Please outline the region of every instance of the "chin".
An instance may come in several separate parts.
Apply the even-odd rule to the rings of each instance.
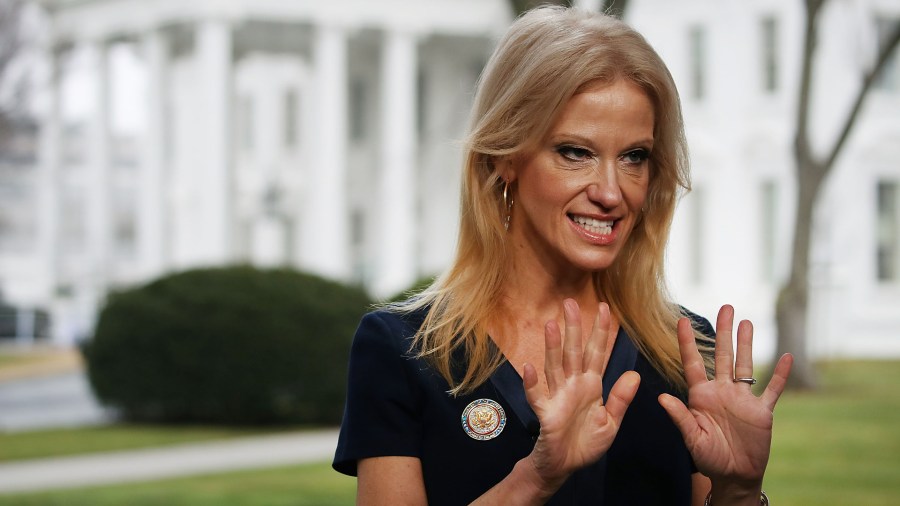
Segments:
[[[601,258],[583,258],[585,257],[570,260],[571,264],[580,270],[588,272],[597,272],[605,270],[612,266],[615,261],[615,257],[610,257],[605,255]]]

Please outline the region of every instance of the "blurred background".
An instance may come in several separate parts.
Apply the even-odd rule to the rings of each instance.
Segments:
[[[176,392],[197,379],[178,376],[133,339],[143,329],[181,340],[205,334],[202,327],[163,326],[178,307],[199,325],[215,321],[213,343],[198,351],[170,348],[167,356],[197,356],[215,364],[228,330],[242,328],[236,346],[252,357],[263,325],[286,314],[315,315],[315,295],[336,289],[334,299],[355,301],[334,318],[350,326],[328,331],[348,335],[369,302],[388,299],[442,271],[455,251],[461,141],[476,80],[495,42],[518,13],[536,2],[505,0],[218,0],[0,0],[0,381],[0,441],[34,448],[38,439],[15,443],[15,437],[49,427],[169,421],[243,426],[265,424],[332,426],[335,414],[309,415],[308,400],[277,396],[277,416],[237,420],[187,408],[147,410],[109,386],[128,382],[94,363],[128,363],[124,374],[164,369]],[[900,402],[853,382],[897,377],[900,355],[900,58],[896,49],[900,12],[899,0],[759,0],[638,0],[607,2],[575,1],[586,9],[610,9],[642,32],[666,61],[680,90],[692,162],[693,190],[682,199],[670,239],[667,268],[674,300],[712,320],[723,302],[754,322],[756,363],[769,363],[779,350],[799,354],[796,434],[775,449],[798,459],[783,472],[810,468],[802,437],[821,442],[834,428],[813,425],[843,411],[831,400],[878,399],[871,451],[900,452],[893,407]],[[337,342],[330,354],[309,356],[342,374],[347,335],[331,335],[299,316],[270,333],[302,335],[298,343],[272,345],[270,357],[298,357],[323,339]],[[889,504],[900,490],[875,488],[867,501],[830,492],[795,498],[797,504],[838,498],[836,504]],[[811,492],[834,478],[823,472],[780,482],[789,502],[804,478]],[[860,474],[898,476],[900,463],[889,458]],[[315,294],[287,308],[277,303],[296,290]],[[848,446],[836,459],[853,458],[867,442],[842,440]],[[91,345],[107,334],[126,343],[117,349]],[[243,292],[248,296],[213,304],[222,292]],[[275,291],[258,288],[276,278],[287,284]],[[845,399],[828,389],[837,384],[854,392]],[[258,409],[235,402],[221,412]],[[0,461],[0,483],[14,476]],[[235,380],[264,375],[256,369]],[[26,457],[54,457],[51,450]],[[806,44],[812,26],[817,42]]]

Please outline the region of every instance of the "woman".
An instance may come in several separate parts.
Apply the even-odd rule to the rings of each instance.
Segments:
[[[751,324],[738,325],[736,362],[732,350],[733,309],[723,306],[717,321],[713,380],[707,380],[707,368],[696,344],[708,350],[713,334],[710,324],[668,301],[663,274],[664,247],[679,192],[689,187],[686,149],[677,91],[664,64],[641,36],[616,19],[570,9],[546,7],[529,11],[514,23],[487,64],[476,95],[464,173],[460,233],[456,257],[448,271],[418,298],[365,316],[357,332],[351,355],[348,400],[334,468],[358,476],[358,504],[760,504],[763,473],[768,459],[774,406],[784,386],[792,358],[783,356],[766,391],[759,399],[752,394]]]

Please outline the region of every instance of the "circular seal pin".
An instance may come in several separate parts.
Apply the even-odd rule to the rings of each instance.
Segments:
[[[464,431],[472,438],[478,440],[489,440],[498,436],[503,430],[507,421],[506,415],[504,409],[495,401],[488,399],[477,399],[469,404],[464,410],[462,414],[461,420]]]

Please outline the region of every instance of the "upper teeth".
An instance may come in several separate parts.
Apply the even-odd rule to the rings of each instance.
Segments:
[[[614,221],[603,221],[589,217],[579,216],[573,216],[573,220],[580,225],[592,232],[599,233],[610,233]]]

